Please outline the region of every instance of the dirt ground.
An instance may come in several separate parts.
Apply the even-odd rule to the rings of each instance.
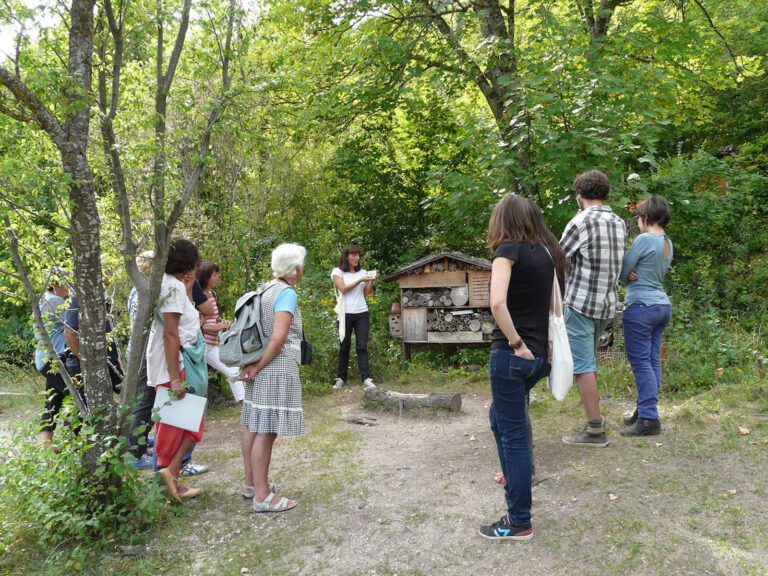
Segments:
[[[503,488],[492,480],[499,467],[487,416],[490,402],[486,384],[478,379],[457,384],[464,400],[460,413],[403,413],[362,406],[360,387],[304,400],[308,434],[294,439],[277,439],[270,477],[282,485],[281,493],[300,501],[296,509],[279,515],[252,514],[249,502],[241,499],[242,463],[239,445],[239,408],[214,407],[208,414],[205,437],[195,451],[194,461],[210,466],[210,472],[183,482],[206,489],[202,497],[169,510],[165,523],[133,546],[121,546],[101,561],[104,574],[189,576],[282,575],[352,576],[513,575],[626,575],[768,575],[768,420],[763,399],[716,389],[696,398],[674,404],[662,402],[663,434],[648,438],[622,438],[618,433],[622,413],[631,407],[630,403],[603,397],[602,408],[608,422],[610,446],[604,449],[566,446],[560,436],[579,430],[583,419],[577,393],[571,393],[564,403],[555,402],[541,385],[534,389],[531,405],[538,482],[533,489],[533,540],[526,542],[492,542],[478,536],[478,526],[498,519],[504,512]],[[4,413],[4,421],[32,417],[34,410]]]
[[[764,415],[755,414],[757,428],[749,435],[741,435],[725,413],[691,418],[690,411],[666,406],[663,435],[644,439],[620,437],[618,420],[630,404],[606,400],[602,406],[609,423],[610,447],[603,449],[566,446],[560,436],[578,430],[581,420],[577,397],[559,405],[540,389],[531,402],[538,483],[533,490],[533,540],[526,542],[491,542],[477,535],[478,525],[495,521],[504,513],[503,489],[492,480],[499,466],[487,416],[490,398],[482,392],[465,392],[460,414],[402,414],[362,408],[359,389],[310,400],[305,406],[309,434],[297,440],[278,440],[271,469],[284,492],[300,501],[296,510],[277,515],[254,515],[236,494],[241,481],[237,409],[222,411],[210,423],[195,458],[212,466],[210,472],[187,483],[206,487],[206,496],[186,506],[183,517],[190,553],[184,566],[169,567],[174,555],[160,538],[148,552],[148,562],[172,574],[426,575],[676,574],[717,575],[768,574],[768,452]]]

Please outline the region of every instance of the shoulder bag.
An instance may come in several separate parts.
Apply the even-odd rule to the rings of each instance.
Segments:
[[[208,368],[205,356],[206,346],[202,331],[198,329],[196,341],[194,345],[185,347],[180,345],[180,351],[182,356],[184,367],[184,380],[192,393],[201,396],[207,396],[208,378]],[[163,319],[159,314],[155,314],[160,326],[164,325]]]
[[[569,343],[564,317],[563,303],[557,278],[557,272],[555,268],[553,278],[553,283],[548,325],[548,337],[551,354],[551,368],[548,383],[549,390],[558,401],[564,400],[572,386],[573,380],[573,369],[574,365]]]

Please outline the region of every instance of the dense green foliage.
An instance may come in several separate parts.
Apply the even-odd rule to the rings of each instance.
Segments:
[[[539,203],[556,235],[577,209],[568,196],[573,177],[590,167],[606,170],[614,184],[610,204],[626,218],[625,207],[651,193],[665,195],[674,210],[668,231],[675,244],[675,259],[667,281],[675,312],[667,334],[666,381],[670,389],[687,395],[715,385],[714,370],[723,367],[725,382],[755,378],[755,356],[765,356],[764,327],[768,321],[768,47],[768,3],[748,0],[711,0],[705,4],[665,0],[632,0],[618,3],[602,36],[588,26],[578,2],[516,2],[505,34],[490,35],[486,8],[500,3],[277,0],[238,13],[243,19],[232,53],[238,68],[224,107],[210,96],[221,87],[222,21],[230,2],[199,1],[178,71],[179,79],[168,103],[167,203],[177,199],[197,161],[195,146],[208,112],[220,104],[224,114],[213,131],[199,191],[180,220],[176,231],[197,241],[204,258],[220,264],[219,304],[227,317],[238,295],[269,276],[269,251],[280,242],[295,241],[308,247],[307,273],[298,288],[307,337],[315,344],[315,362],[302,373],[306,392],[326,393],[335,374],[337,343],[330,274],[342,246],[353,242],[362,248],[364,266],[386,274],[425,255],[446,249],[487,257],[486,230],[491,209],[500,196],[510,191],[528,194]],[[53,546],[68,538],[90,542],[113,536],[123,538],[142,521],[152,522],[159,512],[155,491],[138,483],[115,454],[104,454],[98,478],[84,478],[80,454],[89,449],[89,435],[61,438],[59,456],[27,446],[28,429],[13,444],[16,457],[3,463],[3,533],[14,534],[13,547],[35,534]],[[59,156],[36,125],[21,113],[7,90],[0,88],[0,216],[7,216],[20,239],[36,291],[44,290],[52,265],[72,270],[71,240],[62,229],[71,208]],[[128,10],[120,113],[113,121],[130,195],[133,232],[141,249],[153,247],[151,197],[158,146],[153,133],[154,3],[139,1]],[[124,345],[129,331],[123,303],[131,287],[124,269],[115,185],[107,154],[94,122],[90,162],[98,187],[103,264],[115,271],[111,290],[118,336]],[[67,26],[56,18],[20,40],[19,74],[50,109],[61,111],[67,78],[59,56],[67,51]],[[30,366],[33,346],[28,300],[12,268],[5,233],[0,240],[0,360]],[[374,377],[385,382],[400,375],[400,342],[389,337],[386,312],[398,297],[397,285],[378,282],[371,301],[372,329],[370,349]],[[483,363],[484,351],[418,353],[407,374]],[[107,70],[113,58],[99,2],[96,70]],[[15,1],[0,7],[0,24],[39,18]],[[124,481],[109,507],[97,507],[101,494],[117,476]],[[630,187],[625,177],[638,172],[641,183]],[[479,77],[494,85],[488,94]],[[94,106],[94,121],[105,115]]]
[[[126,542],[145,539],[144,528],[156,522],[165,509],[165,500],[158,485],[149,477],[141,478],[137,470],[127,465],[120,456],[120,445],[116,444],[114,449],[100,455],[96,475],[89,474],[84,465],[85,455],[95,447],[94,424],[81,423],[71,402],[67,402],[60,415],[56,432],[56,452],[49,448],[43,449],[32,441],[34,433],[29,424],[19,425],[4,452],[5,457],[0,465],[0,524],[3,536],[0,540],[0,556],[9,561],[24,554],[25,548],[50,550],[44,561],[57,566],[62,573],[67,569],[79,571],[82,554],[87,554],[88,546],[114,540]],[[82,550],[73,554],[70,546],[62,546],[67,542],[76,542]],[[72,431],[79,427],[79,435]],[[39,573],[47,571],[43,565]]]

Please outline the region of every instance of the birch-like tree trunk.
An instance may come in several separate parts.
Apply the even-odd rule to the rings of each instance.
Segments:
[[[88,148],[91,108],[90,104],[91,92],[95,0],[71,0],[67,67],[68,77],[62,93],[66,112],[61,120],[47,109],[43,102],[18,76],[0,66],[0,83],[14,96],[15,100],[29,111],[33,119],[48,136],[58,151],[64,172],[69,176],[68,195],[70,211],[70,236],[75,277],[74,290],[78,298],[80,353],[83,379],[87,384],[84,390],[89,416],[98,415],[96,425],[100,438],[108,438],[116,432],[117,412],[107,365],[107,344],[105,334],[106,314],[101,262],[100,219],[95,192],[93,175],[88,158]],[[88,471],[95,472],[98,458],[103,450],[93,449],[86,456]]]

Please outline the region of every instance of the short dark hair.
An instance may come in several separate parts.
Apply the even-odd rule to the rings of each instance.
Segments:
[[[197,246],[191,241],[185,238],[173,236],[170,241],[168,258],[165,269],[165,272],[169,274],[183,273],[197,268],[201,260]]]
[[[657,195],[653,195],[638,204],[635,215],[643,218],[646,224],[657,225],[665,229],[671,218],[671,210],[668,202],[663,196]]]
[[[210,278],[214,272],[220,271],[218,265],[212,262],[205,261],[200,264],[197,271],[196,277],[204,291],[207,289]]]
[[[536,215],[532,207],[532,203],[521,196],[513,194],[507,194],[497,204],[493,211],[489,222],[488,239],[490,249],[493,253],[503,242],[518,242],[533,245],[542,240],[537,226]]]
[[[610,184],[608,178],[603,172],[596,170],[592,170],[576,176],[573,185],[575,195],[579,195],[585,199],[593,199],[604,200],[608,197],[610,190]]]
[[[350,255],[356,254],[360,254],[360,250],[358,246],[354,245],[346,245],[342,250],[340,259],[339,268],[344,272],[349,272],[353,271],[356,272],[360,270],[359,262],[355,270],[350,270],[349,260],[348,259]]]

